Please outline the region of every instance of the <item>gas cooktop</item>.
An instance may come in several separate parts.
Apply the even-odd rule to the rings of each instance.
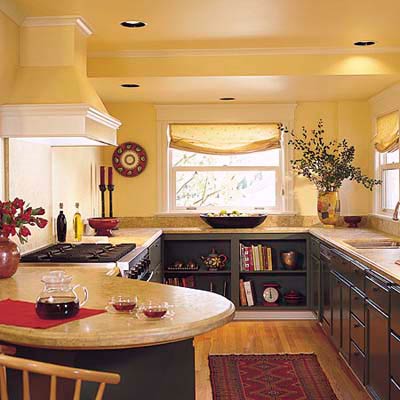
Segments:
[[[39,263],[105,263],[116,262],[130,252],[136,248],[136,244],[122,244],[114,245],[106,243],[104,244],[77,244],[64,243],[60,244],[52,245],[24,255],[21,259],[22,262]]]

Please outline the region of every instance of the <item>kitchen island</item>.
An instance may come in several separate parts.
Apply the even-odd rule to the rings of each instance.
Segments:
[[[85,319],[71,322],[49,329],[32,329],[0,325],[0,341],[17,346],[17,356],[84,368],[118,372],[121,376],[121,384],[107,389],[108,398],[122,399],[176,399],[179,392],[182,399],[194,399],[194,364],[193,337],[223,325],[233,319],[235,309],[232,303],[221,296],[207,292],[108,276],[103,268],[75,267],[68,270],[66,265],[65,270],[72,274],[74,284],[79,283],[89,289],[89,300],[86,307],[90,308],[103,309],[113,295],[138,295],[139,303],[150,300],[165,301],[174,305],[175,316],[171,319],[153,321],[136,319],[130,315],[105,313]],[[12,278],[0,280],[0,297],[34,302],[42,287],[40,280],[43,274],[54,268],[44,267],[21,266]],[[93,388],[89,386],[85,389],[88,397]],[[68,397],[68,390],[64,389],[64,395]]]

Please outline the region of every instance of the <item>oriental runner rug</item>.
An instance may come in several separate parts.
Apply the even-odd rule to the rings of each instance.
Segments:
[[[338,400],[327,378],[321,367],[315,354],[294,354],[244,355],[209,355],[209,361],[211,381],[214,400]]]

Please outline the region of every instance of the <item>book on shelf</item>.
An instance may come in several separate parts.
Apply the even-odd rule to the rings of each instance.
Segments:
[[[194,276],[189,276],[187,277],[183,277],[179,278],[179,277],[170,278],[166,278],[164,281],[167,285],[177,286],[189,288],[195,288],[195,280]]]
[[[253,289],[252,281],[244,281],[244,286],[247,304],[250,307],[255,305]]]
[[[240,243],[240,271],[262,271],[273,270],[272,255],[272,250],[270,247],[264,246],[260,244],[256,245],[246,246]]]
[[[242,279],[241,278],[239,282],[240,298],[240,305],[243,306],[247,306],[246,291],[245,293],[244,280]]]

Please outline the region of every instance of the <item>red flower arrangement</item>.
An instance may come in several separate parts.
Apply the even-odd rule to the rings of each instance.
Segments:
[[[0,235],[1,235],[7,238],[17,235],[22,245],[28,241],[27,237],[31,235],[31,230],[25,225],[36,226],[42,229],[46,227],[48,221],[40,216],[45,214],[45,210],[41,207],[37,208],[32,208],[29,204],[25,206],[25,201],[16,197],[13,201],[1,202],[0,200]]]

